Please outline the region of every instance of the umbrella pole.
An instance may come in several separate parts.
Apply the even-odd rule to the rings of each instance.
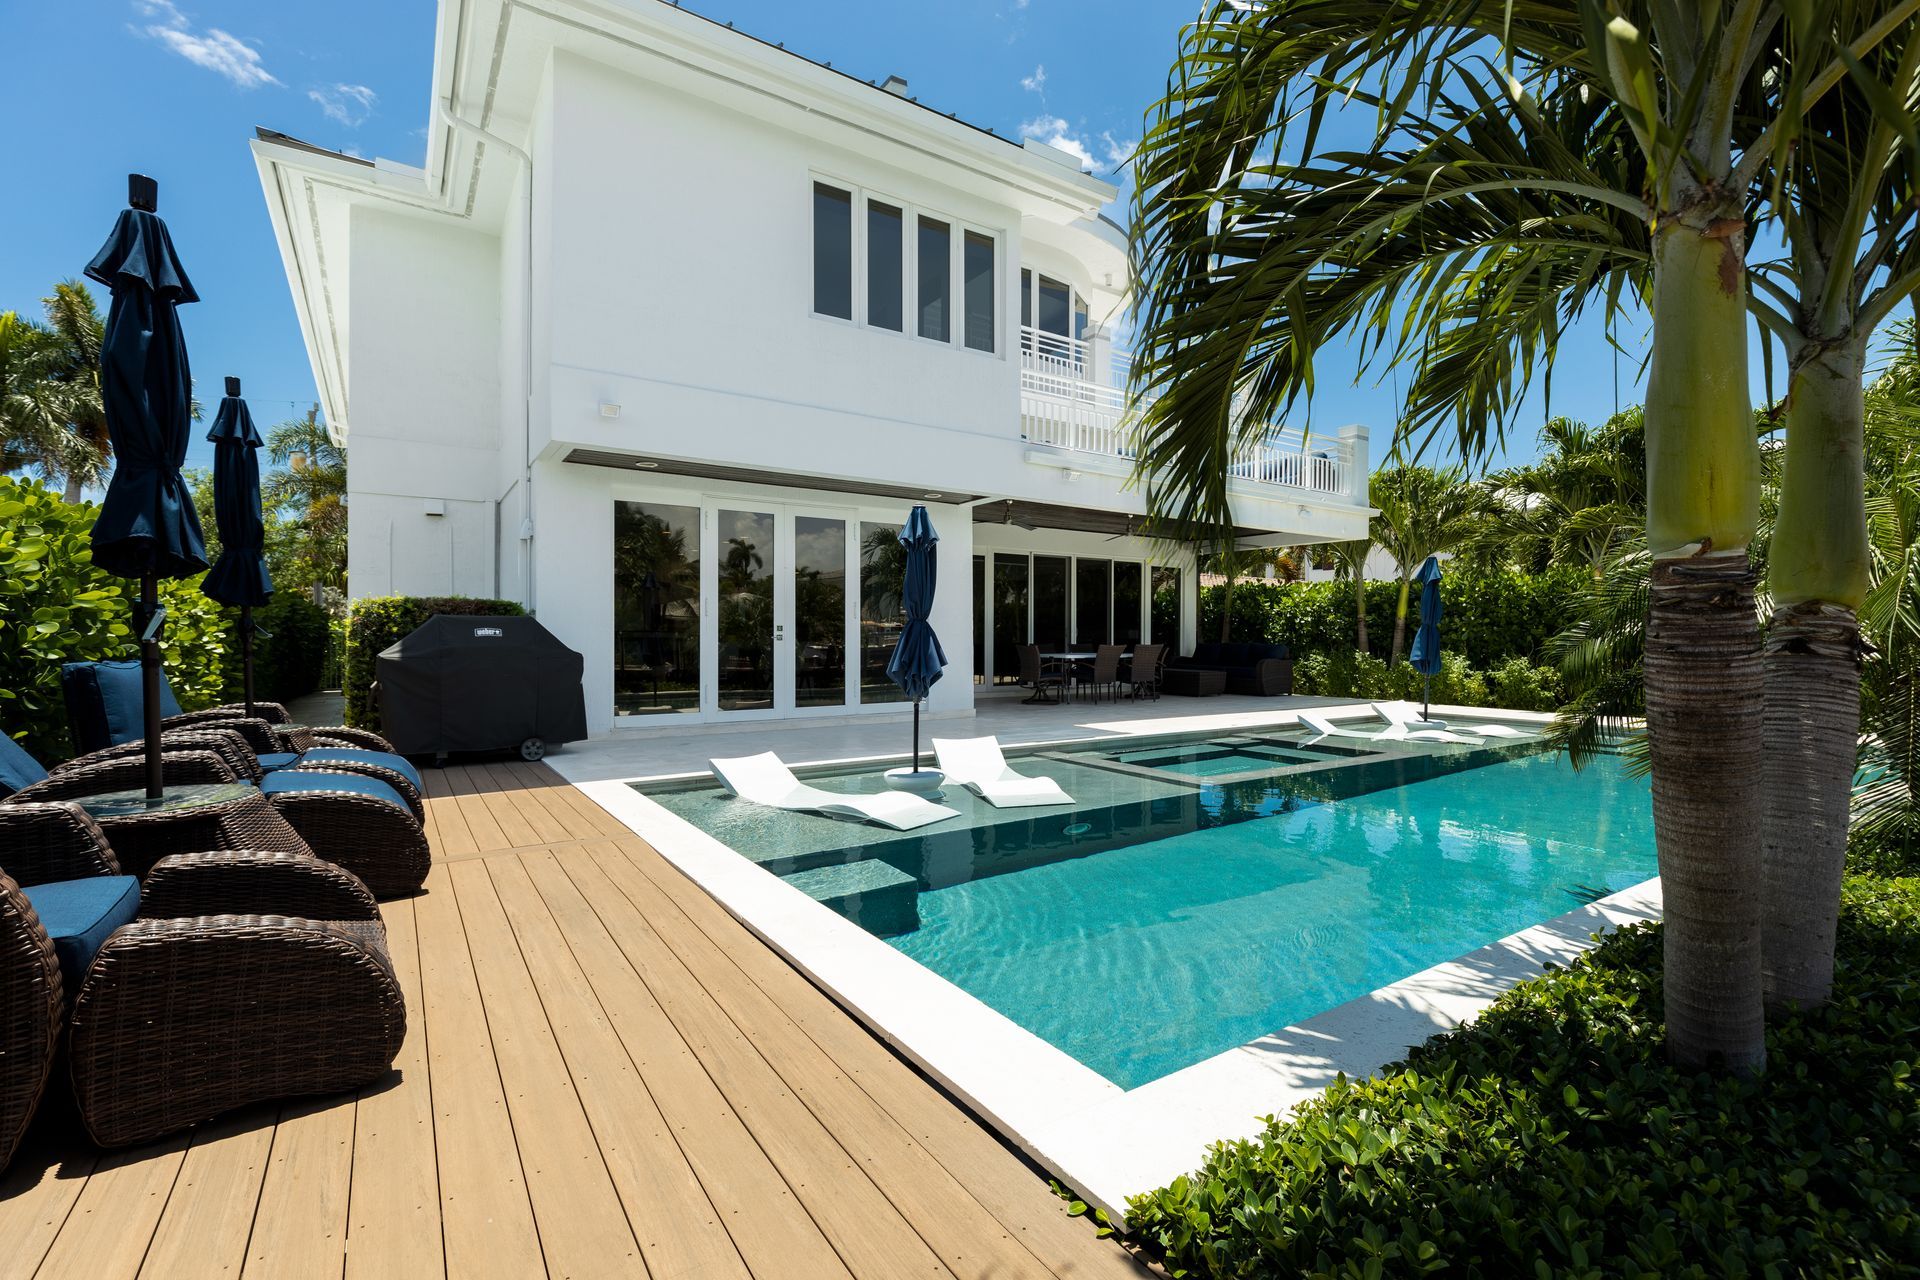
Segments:
[[[919,746],[920,714],[920,699],[916,698],[913,705],[913,769],[916,774],[920,771],[920,750]]]
[[[1430,720],[1430,696],[1432,675],[1428,674],[1423,679],[1423,707],[1422,720]]]
[[[161,727],[161,656],[158,630],[157,574],[150,570],[141,577],[141,648],[146,799],[151,805],[163,797],[163,781]]]
[[[243,686],[246,718],[254,718],[254,702],[253,633],[252,606],[244,604],[241,608],[241,641],[243,664]]]

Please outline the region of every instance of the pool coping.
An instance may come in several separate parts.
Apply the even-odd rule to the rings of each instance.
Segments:
[[[1564,964],[1594,944],[1592,935],[1660,915],[1658,879],[1621,891],[1128,1091],[635,790],[627,779],[573,784],[650,844],[749,929],[885,1041],[988,1120],[1006,1138],[1123,1227],[1126,1197],[1154,1189],[1197,1167],[1218,1141],[1255,1136],[1268,1115],[1284,1113],[1337,1078],[1369,1076],[1419,1042],[1471,1019],[1503,993],[1552,964]],[[1545,720],[1526,713],[1460,708],[1459,713],[1522,723]],[[1186,732],[1157,726],[1117,737]],[[1343,719],[1373,714],[1367,704],[1355,704]],[[1269,726],[1295,722],[1291,713],[1278,713]]]

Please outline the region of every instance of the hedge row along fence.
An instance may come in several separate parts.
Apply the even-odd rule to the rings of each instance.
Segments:
[[[1487,672],[1517,657],[1537,661],[1544,643],[1568,625],[1567,603],[1592,587],[1588,571],[1571,566],[1536,575],[1507,570],[1446,571],[1442,580],[1444,649],[1461,655],[1470,666]],[[1352,581],[1280,584],[1261,580],[1236,581],[1232,595],[1231,639],[1287,644],[1297,660],[1312,655],[1352,655],[1357,633]],[[1368,582],[1366,592],[1370,654],[1383,659],[1389,655],[1399,588],[1396,582]],[[1202,641],[1218,639],[1223,587],[1210,587],[1201,592],[1198,634]],[[1418,621],[1418,595],[1415,591],[1409,607],[1407,644]]]
[[[92,504],[69,504],[41,483],[0,477],[0,730],[17,738],[37,757],[51,763],[73,754],[58,672],[62,663],[127,659],[137,656],[131,616],[138,583],[111,575],[92,563],[90,533],[98,508]],[[184,708],[191,710],[242,696],[238,612],[203,596],[198,576],[161,583],[161,601],[168,611],[162,650],[168,681]],[[259,638],[255,648],[256,696],[282,702],[317,688],[326,649],[327,616],[302,593],[280,592],[254,617],[272,635]]]
[[[525,613],[521,606],[513,601],[486,598],[389,596],[362,598],[351,603],[347,617],[343,681],[347,725],[379,731],[379,708],[373,691],[377,655],[438,613],[465,616],[516,616]]]

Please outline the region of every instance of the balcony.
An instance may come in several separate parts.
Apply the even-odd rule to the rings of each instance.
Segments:
[[[1029,444],[1130,462],[1137,456],[1127,415],[1131,401],[1126,388],[1132,354],[1099,340],[1081,340],[1022,326],[1020,344],[1023,437]],[[1297,429],[1271,427],[1257,443],[1239,450],[1229,468],[1229,477],[1252,484],[1320,495],[1351,503],[1365,503],[1365,456],[1356,459],[1356,438],[1350,435],[1309,438]]]

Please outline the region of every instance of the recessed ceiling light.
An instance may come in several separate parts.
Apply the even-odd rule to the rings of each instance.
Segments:
[[[636,460],[632,463],[633,467],[640,469],[657,469],[659,465],[658,461],[644,460]]]
[[[941,499],[944,495],[938,492],[928,492],[923,494],[923,498],[933,500]]]

